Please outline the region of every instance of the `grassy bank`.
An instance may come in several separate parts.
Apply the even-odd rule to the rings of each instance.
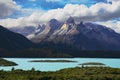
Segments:
[[[15,66],[18,65],[14,62],[10,61],[0,58],[0,66]]]
[[[79,68],[81,67],[77,67],[75,68],[68,68],[53,72],[45,72],[37,71],[33,68],[30,70],[26,71],[18,69],[16,71],[14,68],[10,71],[5,71],[1,70],[0,73],[0,80],[120,80],[120,69],[116,68],[104,67],[87,67]]]

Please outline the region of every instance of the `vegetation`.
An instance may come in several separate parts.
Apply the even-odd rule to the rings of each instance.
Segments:
[[[31,61],[28,62],[76,62],[78,61],[66,60],[33,60]]]
[[[12,58],[10,57],[19,58],[69,58],[73,57],[69,54],[60,52],[53,51],[55,50],[48,48],[31,48],[23,50],[7,51],[1,51],[0,49],[0,54],[1,52],[0,56],[3,57],[7,57],[8,59],[8,57]]]
[[[15,66],[18,65],[14,62],[10,61],[0,58],[0,66]]]
[[[89,62],[80,64],[81,65],[105,65],[105,64],[98,62]]]
[[[85,62],[87,63],[78,64],[82,66],[80,67],[106,67],[106,65],[102,63],[98,62]]]
[[[51,46],[51,44],[48,44],[47,47],[43,45],[41,47],[33,48],[26,49],[22,50],[7,50],[0,48],[0,57],[13,58],[11,57],[16,58],[70,58],[74,57],[89,58],[120,58],[120,51],[104,51],[106,50],[100,51],[88,51],[90,50],[86,51],[82,50],[78,49],[80,50],[73,48],[75,49],[71,49],[72,46],[69,46],[70,48],[63,46]]]
[[[85,67],[83,68],[77,67],[75,68],[71,68],[63,69],[58,71],[52,72],[45,72],[37,71],[33,68],[30,70],[26,71],[19,69],[15,70],[13,67],[11,70],[12,71],[5,71],[1,70],[0,73],[0,80],[120,80],[120,69],[116,68],[104,67]]]

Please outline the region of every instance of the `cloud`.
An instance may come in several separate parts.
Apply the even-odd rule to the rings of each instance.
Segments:
[[[4,19],[0,21],[0,24],[9,28],[12,27],[23,26],[36,25],[41,23],[45,23],[49,21],[49,20],[54,18],[61,21],[65,21],[67,19],[71,16],[71,17],[75,18],[75,20],[80,22],[81,21],[99,21],[97,22],[102,21],[107,21],[111,20],[115,18],[120,18],[120,1],[116,1],[118,2],[113,2],[112,4],[106,3],[97,3],[89,7],[83,4],[79,5],[80,4],[67,4],[67,5],[63,7],[65,8],[60,8],[49,10],[45,12],[41,11],[42,10],[33,12],[30,16],[22,17],[15,19],[10,18],[8,19]]]
[[[41,13],[37,11],[35,12],[31,15],[27,17],[22,17],[15,19],[9,18],[1,20],[0,21],[0,25],[2,25],[7,28],[18,27],[32,26],[34,26],[38,25],[41,21],[42,19],[38,17],[42,15],[42,11]],[[38,13],[39,13],[39,14],[38,15]]]
[[[108,27],[114,30],[118,33],[120,33],[120,21],[116,20],[109,20],[111,21],[101,22],[97,22],[97,23]]]
[[[81,4],[82,5],[74,4],[68,4],[63,8],[61,8],[50,10],[42,15],[42,16],[39,17],[44,18],[44,22],[45,20],[47,21],[53,18],[60,20],[65,20],[70,16],[74,17],[75,19],[81,21],[79,20],[86,21],[106,21],[111,19],[118,18],[120,17],[120,1],[116,2],[115,2],[111,4],[107,3],[98,3],[93,5],[89,7],[85,6],[87,5]]]
[[[109,2],[115,2],[120,1],[120,0],[106,0]]]
[[[14,12],[19,10],[20,8],[14,1],[10,0],[0,0],[0,18],[1,18],[12,15]]]

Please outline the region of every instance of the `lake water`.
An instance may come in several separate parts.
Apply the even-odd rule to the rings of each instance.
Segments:
[[[3,58],[8,60],[11,61],[15,62],[19,65],[18,66],[14,66],[15,70],[16,69],[31,70],[31,68],[35,68],[36,70],[45,71],[54,71],[59,70],[65,68],[75,67],[79,65],[77,64],[80,64],[86,62],[100,62],[106,64],[106,66],[108,66],[116,68],[120,68],[120,59],[113,59],[99,58]],[[46,62],[27,62],[32,60],[67,60],[78,61],[76,62],[69,62],[71,63],[65,62],[60,62],[62,63],[58,62],[55,63],[49,62],[50,63]],[[0,67],[0,70],[4,69],[5,70],[11,70],[12,67]]]

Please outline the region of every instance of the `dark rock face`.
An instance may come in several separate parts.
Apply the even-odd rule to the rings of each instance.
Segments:
[[[60,23],[60,22],[54,19],[52,19],[49,23],[51,27],[50,26],[50,31],[49,33],[45,34],[47,35],[47,37],[43,39],[43,40],[39,42],[39,39],[37,43],[41,43],[50,42],[57,44],[56,45],[60,43],[67,45],[71,45],[73,47],[77,49],[84,50],[120,50],[120,34],[117,33],[113,30],[104,26],[92,23],[85,23],[81,22],[78,24],[77,25],[72,17],[70,17],[64,24],[60,26],[60,25],[57,24]],[[36,35],[35,37],[32,38],[35,39]],[[53,33],[49,34],[51,32]],[[40,34],[39,36],[41,36]]]
[[[62,25],[63,24],[55,19],[52,19],[49,21],[50,31],[49,33],[52,34],[55,30],[59,29]]]
[[[70,17],[69,17],[66,22],[68,24],[75,24],[74,18]]]
[[[18,49],[16,50],[21,49],[29,48],[33,46],[33,43],[23,36],[17,33],[12,32],[8,30],[2,26],[0,26],[0,48],[6,49],[9,50],[15,50]]]

